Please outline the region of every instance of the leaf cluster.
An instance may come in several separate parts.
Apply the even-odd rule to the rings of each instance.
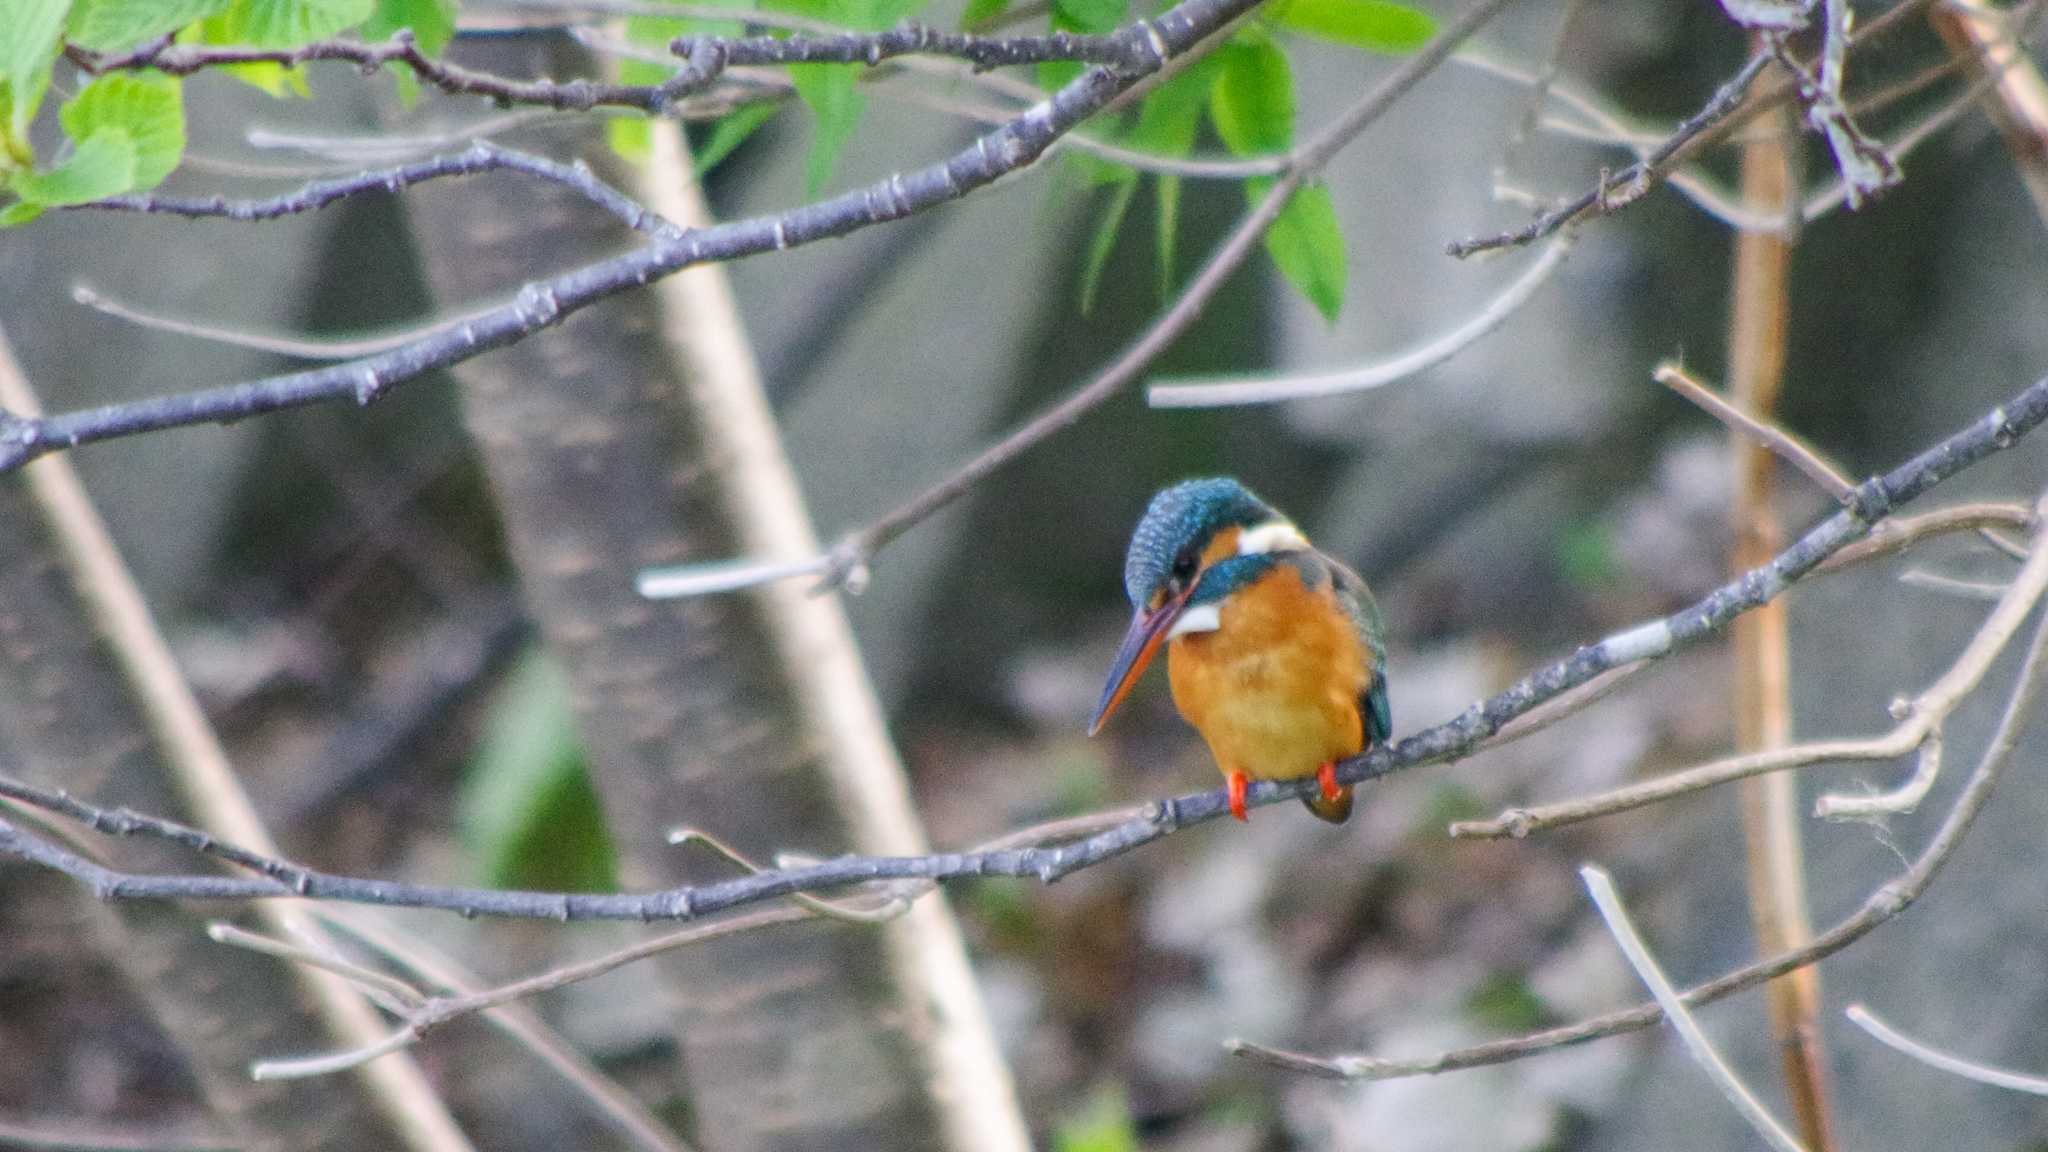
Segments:
[[[67,44],[86,53],[116,53],[161,42],[288,49],[349,32],[377,40],[409,28],[421,52],[437,55],[455,35],[456,0],[0,0],[0,181],[14,201],[0,208],[0,227],[25,223],[49,208],[76,205],[155,188],[178,167],[186,139],[181,79],[147,70],[96,75],[58,108],[59,141],[39,150],[34,129]],[[298,72],[270,62],[231,65],[223,70],[274,95],[307,94]],[[409,99],[416,82],[409,72],[395,71]]]

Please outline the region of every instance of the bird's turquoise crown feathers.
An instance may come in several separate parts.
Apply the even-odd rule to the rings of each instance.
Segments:
[[[1143,606],[1152,594],[1167,584],[1177,561],[1190,560],[1217,531],[1232,524],[1246,529],[1278,519],[1279,514],[1234,478],[1217,477],[1185,481],[1159,491],[1153,498],[1133,534],[1128,547],[1124,575],[1126,592],[1134,606]]]

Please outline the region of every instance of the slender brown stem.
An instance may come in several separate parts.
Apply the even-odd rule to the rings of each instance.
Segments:
[[[1790,318],[1789,278],[1793,235],[1789,227],[1784,234],[1744,233],[1737,235],[1729,352],[1732,411],[1747,419],[1730,437],[1735,486],[1731,511],[1734,534],[1731,570],[1742,571],[1779,549],[1783,533],[1772,505],[1771,451],[1749,429],[1772,426],[1782,385]],[[1799,805],[1794,777],[1777,773],[1745,780],[1739,788],[1748,862],[1750,908],[1760,954],[1779,954],[1806,946],[1812,937],[1805,887]],[[1737,752],[1768,755],[1791,744],[1789,637],[1784,604],[1777,602],[1735,623],[1732,633]],[[1767,1000],[1795,1118],[1805,1144],[1816,1152],[1829,1152],[1834,1147],[1828,1110],[1827,1070],[1818,1032],[1819,976],[1810,966],[1771,983]],[[1795,121],[1789,107],[1770,114],[1779,129],[1742,145],[1741,182],[1745,209],[1763,216],[1791,219],[1798,205]],[[1767,50],[1760,35],[1756,51]]]

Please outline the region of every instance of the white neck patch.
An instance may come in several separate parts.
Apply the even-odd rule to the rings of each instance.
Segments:
[[[1221,627],[1219,605],[1212,602],[1192,606],[1181,612],[1168,633],[1169,638],[1193,633],[1214,632]]]
[[[1277,519],[1242,531],[1238,541],[1238,555],[1249,555],[1307,550],[1310,546],[1308,541],[1295,525],[1283,519]]]

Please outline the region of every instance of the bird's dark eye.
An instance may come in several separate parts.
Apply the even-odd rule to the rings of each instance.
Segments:
[[[1175,584],[1184,585],[1194,575],[1197,564],[1197,558],[1191,553],[1184,552],[1177,556],[1172,567],[1171,574]]]

